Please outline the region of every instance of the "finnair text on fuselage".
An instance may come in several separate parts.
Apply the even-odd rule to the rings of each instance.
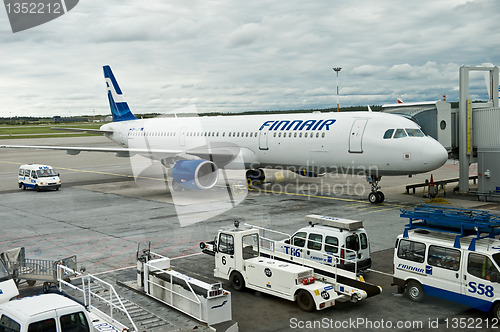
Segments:
[[[268,130],[324,130],[330,130],[330,126],[334,124],[336,121],[335,119],[319,120],[312,120],[288,120],[274,121],[272,120],[264,122],[258,130],[262,130],[269,126]]]

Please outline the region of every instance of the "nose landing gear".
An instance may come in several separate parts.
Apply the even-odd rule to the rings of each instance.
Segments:
[[[368,196],[368,200],[373,204],[380,203],[384,202],[385,196],[383,192],[379,191],[380,187],[378,185],[379,180],[380,182],[381,176],[369,175],[368,174],[366,178],[369,183],[370,183],[371,187],[371,191]]]

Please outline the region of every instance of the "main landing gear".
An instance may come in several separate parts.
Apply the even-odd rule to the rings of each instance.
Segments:
[[[373,176],[367,175],[367,181],[370,183],[371,187],[371,191],[368,196],[368,200],[373,204],[380,203],[384,202],[385,196],[383,192],[379,191],[380,187],[378,185],[379,180],[380,182],[381,176],[379,176],[371,175]]]

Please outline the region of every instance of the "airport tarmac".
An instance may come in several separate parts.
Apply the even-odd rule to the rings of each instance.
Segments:
[[[213,257],[199,253],[199,242],[213,239],[220,227],[229,225],[237,220],[287,233],[291,233],[304,225],[304,215],[318,214],[362,220],[370,238],[374,270],[367,275],[367,281],[383,287],[383,294],[354,304],[346,302],[332,309],[311,313],[304,313],[293,303],[255,292],[233,292],[233,319],[238,322],[240,331],[288,331],[308,322],[331,319],[344,324],[352,319],[363,318],[365,325],[351,325],[343,330],[372,330],[366,324],[380,324],[381,319],[387,322],[421,322],[422,326],[416,325],[401,330],[432,330],[431,323],[439,319],[439,328],[443,330],[446,318],[461,317],[483,320],[487,315],[443,300],[428,299],[423,303],[414,303],[403,297],[394,294],[397,288],[391,286],[392,250],[397,235],[402,232],[407,221],[399,217],[399,211],[429,200],[419,187],[416,194],[406,195],[405,185],[422,182],[430,177],[430,173],[407,177],[384,177],[380,183],[386,198],[384,203],[372,205],[366,200],[369,187],[363,176],[341,175],[329,175],[319,178],[302,178],[285,172],[283,177],[269,171],[278,181],[243,193],[247,196],[232,208],[204,221],[181,227],[170,193],[164,182],[152,188],[135,181],[130,160],[105,153],[82,153],[76,156],[70,156],[61,151],[0,149],[0,214],[4,228],[0,237],[0,251],[21,246],[26,248],[26,256],[32,258],[55,259],[77,254],[79,266],[85,266],[88,273],[93,273],[113,281],[135,280],[135,258],[138,244],[149,242],[154,252],[173,258],[174,267],[182,272],[210,282],[218,281],[213,276]],[[61,175],[63,184],[60,191],[37,192],[19,190],[17,184],[17,169],[23,163],[44,163],[53,166]],[[159,304],[159,303],[123,289],[131,299],[173,322],[159,331],[202,329],[204,325],[196,322]],[[114,144],[103,137],[10,140],[2,140],[0,144],[110,146]],[[453,185],[449,185],[441,202],[457,207],[499,209],[499,205],[453,194]],[[451,161],[432,173],[435,181],[458,177],[458,163]],[[209,200],[204,203],[207,207],[217,203]],[[335,330],[329,324],[323,330]],[[228,282],[223,285],[230,290]]]

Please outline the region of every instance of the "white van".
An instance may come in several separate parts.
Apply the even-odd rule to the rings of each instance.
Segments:
[[[500,319],[500,240],[495,237],[500,230],[500,217],[491,215],[484,211],[476,215],[483,220],[479,221],[475,220],[474,210],[465,210],[439,207],[439,211],[427,211],[429,207],[419,208],[415,207],[415,211],[402,211],[402,216],[417,217],[420,213],[425,219],[416,223],[412,218],[404,233],[398,236],[395,247],[393,285],[397,285],[400,293],[405,292],[410,299],[417,302],[422,301],[425,295],[438,297],[463,304],[487,312],[491,311],[494,316]],[[491,220],[484,222],[486,216],[494,216]],[[467,233],[476,233],[468,236]],[[462,218],[459,213],[464,213]]]
[[[52,167],[48,165],[34,164],[27,164],[25,165],[21,165],[19,169],[18,182],[19,188],[24,190],[28,188],[36,189],[34,190],[39,191],[43,189],[53,189],[58,190],[61,186],[61,181],[58,173],[55,172]]]
[[[100,331],[112,331],[121,332],[123,330],[112,325],[87,311],[83,305],[62,295],[56,294],[43,294],[24,298],[0,304],[0,331],[14,331],[18,332],[41,331],[52,331],[56,332],[73,331],[89,332]]]
[[[2,259],[0,259],[0,303],[8,302],[9,300],[15,299],[19,296],[19,292],[15,282],[8,270]]]
[[[306,215],[306,221],[310,224],[298,230],[289,238],[281,241],[277,241],[275,245],[276,250],[280,251],[295,257],[301,257],[330,265],[334,265],[336,258],[339,262],[339,267],[349,270],[359,272],[369,269],[371,267],[370,246],[367,234],[361,221],[360,221],[317,215]]]

